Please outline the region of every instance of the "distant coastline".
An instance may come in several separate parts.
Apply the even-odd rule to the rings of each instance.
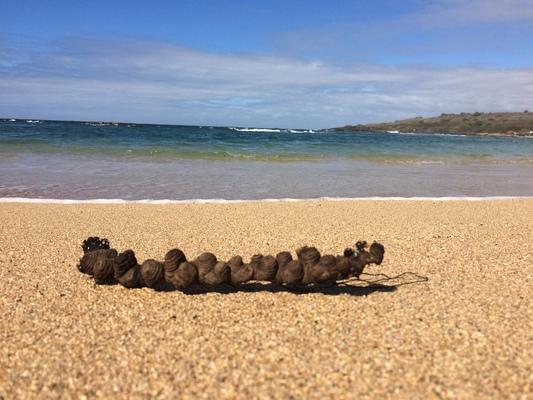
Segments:
[[[236,131],[257,132],[269,132],[308,133],[334,131],[371,132],[380,133],[419,133],[452,134],[480,136],[529,137],[533,137],[533,112],[526,110],[522,112],[480,112],[455,114],[451,113],[444,113],[439,116],[431,117],[418,117],[390,122],[349,125],[340,127],[319,129],[299,128],[246,127],[225,127],[204,125],[205,128],[228,128]],[[44,122],[81,123],[90,126],[98,126],[103,127],[108,126],[123,127],[150,126],[163,127],[180,126],[203,127],[194,125],[186,125],[163,123],[128,122],[120,121],[54,120],[2,117],[0,122],[21,122],[38,124]]]
[[[444,113],[439,116],[425,118],[419,117],[391,122],[383,123],[348,125],[336,129],[341,130],[383,132],[443,133],[452,134],[458,134],[482,136],[515,136],[533,137],[533,112],[526,111],[520,112],[496,112],[482,113],[478,112],[472,113],[448,114]]]

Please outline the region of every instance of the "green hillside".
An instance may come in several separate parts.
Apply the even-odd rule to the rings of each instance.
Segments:
[[[501,135],[524,136],[533,136],[533,112],[523,111],[525,112],[472,113],[450,114],[442,114],[439,116],[426,118],[420,117],[386,123],[348,125],[340,129],[357,130],[414,132],[439,133],[454,133],[478,135]]]

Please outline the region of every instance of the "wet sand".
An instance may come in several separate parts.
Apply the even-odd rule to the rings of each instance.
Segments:
[[[351,398],[360,397],[457,398],[525,398],[533,396],[533,309],[531,305],[533,262],[533,200],[493,200],[489,201],[341,201],[222,204],[123,205],[0,204],[0,398],[114,397],[251,398]],[[266,255],[312,243],[325,253],[336,254],[359,239],[380,240],[386,247],[384,264],[367,272],[397,275],[408,270],[429,278],[427,282],[412,283],[417,277],[408,275],[375,286],[362,281],[334,289],[294,293],[255,283],[242,292],[185,294],[178,291],[158,292],[148,289],[126,289],[118,285],[98,286],[76,269],[81,240],[91,235],[105,236],[119,250],[133,247],[139,259],[162,258],[169,248],[180,246],[190,258],[209,250],[224,260],[237,253],[247,258],[259,251]],[[379,278],[366,274],[366,281]]]

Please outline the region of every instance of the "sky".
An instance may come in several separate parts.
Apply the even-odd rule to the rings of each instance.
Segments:
[[[456,112],[493,111],[520,111],[533,108],[533,0],[397,0],[217,1],[188,0],[166,1],[2,0],[0,19],[0,117],[78,120],[97,120],[198,125],[309,128],[322,128]]]

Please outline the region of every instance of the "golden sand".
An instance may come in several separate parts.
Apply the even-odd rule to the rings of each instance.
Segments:
[[[357,397],[452,398],[525,398],[533,396],[533,279],[533,200],[486,201],[381,201],[152,205],[129,204],[114,205],[0,204],[0,398],[94,397],[274,398],[353,398]],[[391,286],[412,281],[409,275],[384,284],[392,288],[369,288],[364,282],[332,291],[304,293],[256,289],[234,293],[185,294],[178,291],[156,292],[148,288],[127,290],[119,285],[95,286],[91,278],[76,270],[81,241],[92,234],[108,238],[116,249],[134,248],[139,260],[163,257],[168,249],[178,246],[191,258],[210,250],[223,260],[237,253],[247,258],[257,252],[272,254],[306,244],[317,246],[322,252],[337,254],[360,239],[381,241],[386,249],[384,264],[367,271],[395,275],[408,270],[429,277],[429,282]]]

